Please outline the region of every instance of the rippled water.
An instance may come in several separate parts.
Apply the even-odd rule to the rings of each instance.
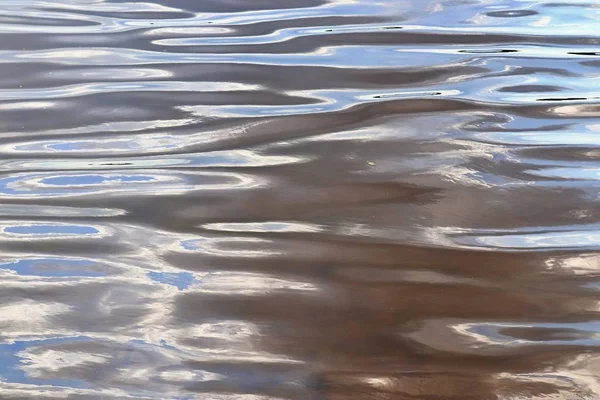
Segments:
[[[3,0],[0,4],[0,398],[274,400],[519,399],[600,399],[600,6],[593,0],[540,1],[526,0],[147,0]]]

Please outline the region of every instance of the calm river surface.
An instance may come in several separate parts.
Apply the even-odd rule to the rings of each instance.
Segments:
[[[0,399],[418,400],[594,400],[600,397],[600,4],[593,0],[146,0],[1,0],[0,5]]]

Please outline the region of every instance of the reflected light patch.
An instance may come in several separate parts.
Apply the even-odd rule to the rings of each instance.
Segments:
[[[314,232],[319,232],[324,229],[319,225],[307,223],[279,221],[270,221],[268,222],[251,222],[245,223],[241,222],[221,223],[212,223],[201,225],[201,228],[218,231],[233,232],[245,232],[268,233],[291,233]]]
[[[4,224],[0,225],[0,236],[7,240],[37,240],[68,239],[91,238],[97,238],[109,235],[108,231],[104,228],[88,225],[81,225],[61,223],[33,223],[22,223],[18,225],[14,225]]]

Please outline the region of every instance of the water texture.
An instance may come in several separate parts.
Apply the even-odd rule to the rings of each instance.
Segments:
[[[467,0],[1,0],[0,5],[0,399],[397,400],[412,399],[501,400],[591,400],[600,398],[600,9],[597,1]]]

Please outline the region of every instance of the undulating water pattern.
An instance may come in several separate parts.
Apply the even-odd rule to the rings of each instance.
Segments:
[[[151,0],[1,0],[0,5],[0,399],[402,400],[409,399],[591,400],[600,398],[600,4],[591,0]]]

